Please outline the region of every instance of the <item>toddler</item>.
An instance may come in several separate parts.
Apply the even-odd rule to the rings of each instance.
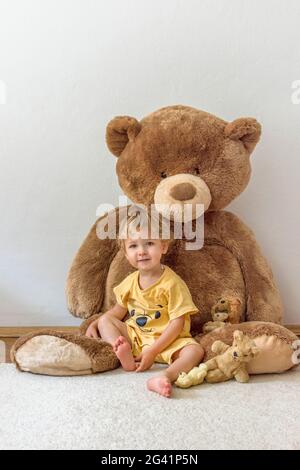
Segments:
[[[97,338],[99,332],[102,339],[111,344],[124,370],[140,372],[149,369],[155,362],[168,364],[170,366],[146,382],[149,390],[156,392],[165,397],[170,397],[172,392],[172,382],[176,381],[180,372],[189,372],[192,368],[200,363],[204,354],[203,348],[190,335],[190,315],[197,313],[197,309],[193,302],[188,288],[184,281],[168,266],[161,264],[162,255],[167,253],[169,241],[160,238],[156,239],[149,238],[149,216],[146,225],[141,224],[140,229],[136,231],[136,215],[129,217],[126,226],[126,238],[119,238],[118,242],[128,261],[136,270],[113,289],[117,303],[99,318],[90,324],[85,335],[91,338]],[[128,313],[130,317],[124,322],[122,321]]]

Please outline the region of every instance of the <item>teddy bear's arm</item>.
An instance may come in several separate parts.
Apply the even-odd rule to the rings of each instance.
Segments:
[[[282,318],[283,308],[278,289],[275,284],[271,269],[263,255],[256,241],[253,233],[238,217],[231,213],[226,211],[220,211],[217,215],[217,220],[214,221],[218,229],[218,236],[221,240],[223,245],[232,252],[237,259],[241,268],[245,283],[247,300],[247,321],[266,321],[280,323]]]
[[[216,329],[221,327],[226,326],[226,323],[222,321],[209,321],[203,325],[203,331],[204,333],[208,333],[215,330]]]
[[[92,315],[100,312],[104,299],[106,280],[107,274],[111,263],[118,250],[118,247],[115,238],[99,239],[100,229],[105,226],[104,222],[110,217],[110,224],[115,218],[116,222],[116,230],[118,230],[119,212],[118,208],[99,218],[93,226],[84,241],[76,255],[70,269],[67,279],[66,288],[66,292],[68,307],[70,311],[74,316],[82,318],[88,318]]]
[[[218,355],[222,354],[228,350],[230,346],[219,340],[218,340],[213,343],[211,348],[214,353]]]

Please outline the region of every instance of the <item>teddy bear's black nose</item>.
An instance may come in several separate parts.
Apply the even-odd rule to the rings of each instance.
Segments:
[[[146,322],[147,324],[147,317],[139,317],[136,320],[136,324],[137,322],[138,326],[142,327],[145,326]]]
[[[196,193],[196,189],[195,188],[192,184],[188,183],[179,183],[172,187],[170,191],[170,194],[174,199],[182,201],[187,200],[193,199]]]

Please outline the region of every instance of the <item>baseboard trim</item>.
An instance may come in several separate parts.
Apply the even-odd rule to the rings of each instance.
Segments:
[[[300,336],[300,325],[294,324],[288,324],[283,326],[285,326],[285,327],[289,329],[295,334],[298,336]]]
[[[21,336],[44,329],[59,330],[68,333],[75,333],[79,331],[79,327],[65,326],[33,326],[31,327],[0,327],[0,341],[4,342],[5,346],[5,359],[1,358],[1,353],[0,356],[0,362],[10,362],[10,350],[16,340]],[[284,326],[292,331],[296,334],[296,335],[300,337],[300,324],[288,324]]]
[[[65,326],[34,326],[30,327],[0,327],[0,338],[11,337],[17,338],[32,332],[44,329],[50,329],[57,330],[65,332],[75,332],[79,330],[79,327]]]

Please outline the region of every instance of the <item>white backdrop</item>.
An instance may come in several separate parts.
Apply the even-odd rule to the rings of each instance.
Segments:
[[[228,120],[247,115],[255,117],[263,124],[263,138],[252,157],[253,175],[247,190],[230,206],[254,231],[272,267],[284,301],[286,323],[300,323],[299,217],[300,103],[300,93],[292,101],[292,83],[300,79],[300,4],[298,0],[131,0],[0,0],[0,208],[1,212],[0,253],[0,326],[37,325],[77,325],[79,321],[68,314],[64,294],[65,280],[72,258],[94,220],[97,206],[103,202],[117,203],[120,191],[115,174],[115,158],[108,153],[104,139],[106,123],[115,115],[128,114],[140,118],[160,107],[172,104],[186,104],[206,110]]]

